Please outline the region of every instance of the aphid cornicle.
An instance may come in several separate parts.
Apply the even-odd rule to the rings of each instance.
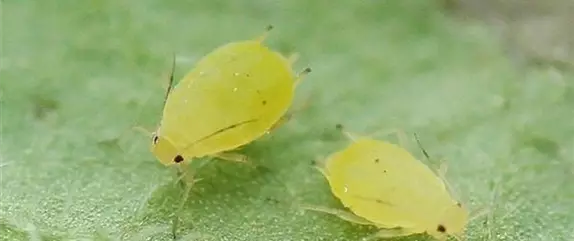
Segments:
[[[305,209],[329,213],[349,221],[361,224],[377,226],[380,230],[373,236],[386,238],[391,237],[405,236],[418,233],[426,233],[439,240],[446,240],[450,235],[460,240],[469,218],[469,213],[460,203],[452,197],[443,179],[438,176],[425,165],[414,157],[405,149],[391,143],[364,137],[355,137],[347,147],[331,155],[319,163],[318,168],[328,181],[332,192],[350,212],[341,210],[309,205]]]
[[[222,46],[200,59],[196,65],[172,90],[168,89],[164,105],[163,116],[157,130],[153,135],[151,150],[163,165],[171,165],[198,157],[210,156],[235,161],[246,161],[242,154],[228,152],[257,139],[274,127],[285,115],[293,100],[295,87],[304,74],[310,72],[309,67],[299,74],[292,72],[292,59],[288,59],[279,53],[268,48],[262,44],[270,28],[266,33],[257,39],[230,43]]]

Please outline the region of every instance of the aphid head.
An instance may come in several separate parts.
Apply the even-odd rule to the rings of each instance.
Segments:
[[[169,139],[163,136],[159,135],[159,130],[152,133],[152,140],[151,151],[161,163],[167,166],[179,163],[184,161],[184,157],[179,154],[176,148]]]
[[[431,228],[427,231],[430,235],[440,240],[446,240],[447,236],[452,236],[458,239],[464,234],[465,228],[469,218],[469,214],[467,210],[459,203],[457,203],[445,209],[441,218],[438,224]]]

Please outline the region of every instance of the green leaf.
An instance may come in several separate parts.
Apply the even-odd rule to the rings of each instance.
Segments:
[[[3,21],[0,94],[2,113],[0,233],[0,240],[171,240],[172,221],[181,201],[182,189],[176,185],[174,170],[162,166],[149,152],[150,138],[130,130],[135,124],[151,128],[159,122],[165,77],[174,51],[177,55],[177,76],[182,76],[198,58],[224,43],[258,36],[269,23],[276,27],[268,39],[269,45],[285,52],[300,52],[298,69],[309,66],[314,69],[298,89],[295,107],[310,97],[310,106],[276,131],[242,149],[259,168],[223,161],[209,162],[197,171],[201,181],[196,184],[188,201],[177,214],[180,218],[177,232],[180,240],[354,240],[371,235],[375,228],[351,224],[325,214],[299,211],[296,204],[304,203],[342,208],[324,179],[311,165],[311,161],[343,147],[347,141],[334,127],[340,123],[353,132],[368,133],[381,129],[399,128],[411,134],[416,132],[434,161],[428,165],[435,167],[444,159],[449,166],[448,177],[460,196],[472,209],[489,208],[489,215],[475,220],[468,226],[468,240],[567,240],[573,238],[574,218],[574,124],[572,74],[558,75],[546,69],[526,69],[509,62],[492,33],[480,23],[462,22],[446,17],[431,3],[424,1],[361,1],[324,4],[319,1],[262,1],[248,3],[239,1],[62,1],[3,1],[2,6]],[[407,148],[422,159],[422,155],[411,138]],[[400,240],[417,240],[429,237],[418,235]],[[394,137],[381,135],[377,137],[395,142]]]

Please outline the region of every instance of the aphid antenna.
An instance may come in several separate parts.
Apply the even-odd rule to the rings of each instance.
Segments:
[[[441,179],[450,193],[458,200],[460,200],[458,195],[456,191],[452,188],[452,186],[449,182],[446,177],[446,174],[448,170],[448,166],[446,162],[442,161],[439,167],[437,174]],[[429,163],[431,162],[431,160],[430,156],[426,150],[422,145],[421,141],[416,133],[413,133],[415,139],[419,148]]]
[[[167,87],[163,103],[163,107],[161,108],[165,108],[165,104],[167,100],[167,98],[172,88],[174,80],[175,62],[176,57],[175,52],[173,52],[172,65],[171,70],[169,76],[169,83]],[[143,134],[146,136],[150,137],[152,136],[154,132],[147,129],[139,125],[131,126],[131,130],[134,130]],[[141,108],[132,120],[132,123],[137,122],[136,120],[140,117],[143,112],[143,108]],[[144,105],[145,107],[150,99],[150,96],[149,96],[145,99],[143,107]],[[129,133],[129,129],[128,129],[121,133],[119,138],[123,137],[128,131]]]
[[[174,51],[172,54],[172,59],[171,70],[168,79],[168,86],[167,86],[164,98],[163,104],[164,108],[168,97],[173,87],[174,80],[174,76],[176,61],[176,55]]]

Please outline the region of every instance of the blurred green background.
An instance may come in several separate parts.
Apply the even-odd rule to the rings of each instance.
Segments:
[[[429,165],[436,167],[442,159],[449,164],[448,178],[471,209],[489,207],[493,212],[469,224],[467,240],[574,240],[574,74],[555,65],[568,66],[569,56],[560,59],[526,51],[515,40],[527,42],[525,46],[546,47],[547,42],[538,43],[507,30],[517,31],[508,19],[497,22],[471,11],[472,5],[441,7],[437,2],[416,0],[394,1],[220,1],[99,0],[77,1],[7,1],[2,1],[1,104],[0,189],[0,240],[171,240],[171,221],[181,198],[174,180],[174,171],[161,165],[149,152],[150,138],[130,130],[135,124],[153,128],[160,119],[164,80],[174,51],[177,56],[177,77],[181,77],[200,57],[223,43],[257,37],[269,23],[276,26],[266,43],[284,53],[299,52],[301,56],[295,68],[313,67],[313,71],[298,89],[295,107],[310,97],[310,106],[280,129],[242,149],[260,169],[223,161],[211,162],[200,170],[201,181],[179,215],[183,216],[178,231],[180,240],[356,240],[374,233],[374,228],[351,224],[328,215],[297,211],[298,202],[341,208],[322,176],[311,167],[311,161],[343,147],[347,142],[333,127],[339,123],[354,132],[399,128],[410,134],[416,132],[434,160]],[[422,155],[410,139],[409,150],[422,160]],[[424,234],[395,240],[429,240]],[[396,142],[392,136],[377,137]],[[569,24],[555,33],[563,33]]]

